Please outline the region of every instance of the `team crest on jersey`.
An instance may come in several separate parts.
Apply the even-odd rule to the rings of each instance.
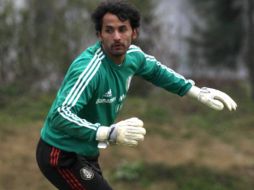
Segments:
[[[82,179],[85,180],[90,180],[94,178],[94,173],[92,169],[88,167],[83,167],[82,169],[81,167],[80,174]]]

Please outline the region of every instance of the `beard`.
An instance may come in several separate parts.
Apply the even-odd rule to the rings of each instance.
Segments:
[[[110,48],[110,53],[114,56],[122,56],[126,54],[128,48],[127,48],[125,44],[119,43],[115,43],[111,45]]]

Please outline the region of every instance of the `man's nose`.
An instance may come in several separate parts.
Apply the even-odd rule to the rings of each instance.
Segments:
[[[117,31],[115,31],[114,34],[113,38],[115,39],[113,40],[117,40],[115,41],[120,40],[121,36],[119,32]]]

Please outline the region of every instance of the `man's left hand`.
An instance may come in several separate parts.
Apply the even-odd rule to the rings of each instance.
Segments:
[[[225,93],[215,89],[205,87],[201,88],[201,89],[195,86],[192,86],[188,93],[191,96],[196,98],[201,102],[212,108],[216,110],[221,110],[224,108],[224,104],[228,109],[229,111],[236,110],[237,106],[236,102],[228,95]]]

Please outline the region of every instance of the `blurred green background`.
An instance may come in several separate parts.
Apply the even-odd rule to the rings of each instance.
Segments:
[[[114,146],[102,151],[100,161],[105,175],[114,189],[153,190],[157,189],[174,190],[252,190],[254,186],[254,130],[253,126],[254,122],[254,86],[254,67],[253,12],[253,2],[249,0],[240,1],[234,0],[209,0],[205,1],[197,0],[163,0],[155,1],[151,0],[137,1],[132,1],[140,9],[143,18],[139,41],[135,42],[147,52],[155,56],[162,62],[188,78],[194,79],[198,87],[207,86],[219,89],[229,94],[239,104],[236,112],[220,111],[215,111],[187,97],[182,98],[155,87],[139,79],[134,79],[127,99],[119,115],[118,120],[134,116],[139,117],[144,121],[147,132],[145,140],[136,149],[122,146]],[[31,190],[54,189],[39,171],[35,161],[35,150],[42,124],[64,75],[69,65],[76,56],[88,46],[96,41],[96,37],[89,15],[99,1],[81,0],[68,1],[64,0],[46,0],[42,2],[31,0],[0,0],[0,156],[0,190]]]

